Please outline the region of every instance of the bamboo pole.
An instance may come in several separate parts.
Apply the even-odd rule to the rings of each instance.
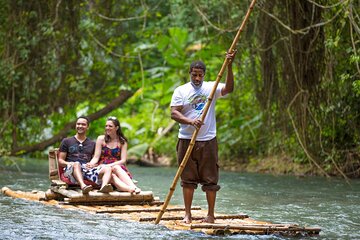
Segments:
[[[32,192],[15,191],[7,187],[3,187],[1,190],[1,193],[10,197],[16,198],[20,198],[30,200],[40,201],[40,199],[44,199],[45,197],[45,192],[40,192],[42,191],[32,193]]]
[[[188,148],[175,176],[163,206],[159,213],[155,222],[156,225],[160,222],[161,218],[165,211],[175,190],[177,182],[183,171],[184,167],[185,167],[194,146],[195,142],[199,129],[196,129],[193,134]],[[211,103],[217,87],[227,66],[230,63],[226,57],[225,60],[217,76],[215,83],[211,92],[208,98],[208,100],[205,106],[202,114],[200,118],[203,122],[205,118]],[[241,33],[249,17],[252,10],[255,5],[256,0],[252,0],[252,1],[249,7],[241,25],[228,51],[230,53],[234,52],[237,43]]]

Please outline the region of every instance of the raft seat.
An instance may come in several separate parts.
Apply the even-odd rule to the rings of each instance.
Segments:
[[[57,148],[49,150],[49,177],[52,182],[53,185],[64,185],[64,184],[69,188],[79,187],[79,185],[71,182],[70,179],[64,176],[64,168],[59,165],[58,156],[59,158],[59,150],[60,149]],[[96,188],[100,188],[99,187],[96,183],[86,179],[84,179],[84,183],[87,185],[91,185]]]
[[[49,192],[52,193],[46,195],[47,200],[54,199],[61,200],[65,204],[82,204],[89,205],[93,204],[100,205],[125,205],[123,204],[139,205],[160,204],[159,199],[154,197],[152,191],[142,191],[138,194],[135,194],[127,192],[123,192],[115,191],[108,193],[102,193],[96,190],[95,191],[91,191],[87,194],[83,194],[78,185],[72,184],[69,179],[64,176],[63,167],[59,166],[58,160],[59,154],[59,149],[53,149],[49,151],[49,177],[51,181],[51,188]],[[93,182],[88,180],[84,180],[85,184],[93,186],[98,189],[100,187]]]

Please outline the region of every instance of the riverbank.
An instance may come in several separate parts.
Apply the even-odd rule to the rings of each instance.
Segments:
[[[349,174],[345,177],[345,173],[341,170],[339,166],[335,166],[334,163],[328,163],[327,166],[322,169],[311,162],[297,162],[287,155],[283,154],[284,155],[259,156],[255,156],[244,159],[225,159],[220,157],[219,162],[220,169],[233,172],[263,173],[277,175],[307,176],[318,176],[335,177],[356,179],[360,178],[360,167],[357,169],[348,169],[345,171]],[[150,159],[144,157],[140,159],[133,157],[128,160],[128,163],[141,166],[154,167],[177,167],[177,164],[175,160],[167,156],[154,156]],[[356,166],[354,163],[346,165]]]
[[[305,162],[300,163],[292,160],[291,158],[285,155],[271,155],[273,156],[261,157],[256,157],[244,160],[225,160],[221,159],[220,165],[221,169],[238,172],[263,173],[278,175],[308,176],[316,176],[337,177],[349,180],[350,179],[360,179],[360,162],[354,163],[349,164],[347,163],[342,166],[332,161],[327,163],[325,166],[321,166],[319,163]]]
[[[309,176],[325,176],[322,172],[314,166],[309,163],[305,164],[305,163],[300,164],[295,162],[289,157],[285,155],[271,155],[273,156],[261,157],[253,157],[249,159],[224,159],[220,158],[219,163],[220,169],[233,172],[263,173],[277,175]],[[147,159],[137,160],[133,159],[129,162],[142,166],[164,166],[168,167],[170,166],[177,167],[177,163],[169,157],[163,156],[158,156],[151,161]],[[340,175],[335,172],[331,176],[336,176]]]
[[[300,164],[293,161],[288,157],[284,155],[274,155],[266,157],[258,158],[253,158],[246,160],[221,160],[220,165],[221,169],[229,171],[238,172],[260,173],[264,173],[278,175],[283,175],[306,176],[316,176],[323,175],[320,171],[310,164]]]

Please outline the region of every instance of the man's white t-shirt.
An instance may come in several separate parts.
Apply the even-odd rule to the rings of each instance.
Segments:
[[[183,106],[181,113],[186,117],[192,119],[200,118],[209,96],[214,86],[215,82],[203,82],[201,88],[196,89],[192,86],[191,82],[189,82],[176,88],[173,94],[170,106]],[[216,99],[222,97],[221,90],[225,85],[224,83],[219,83],[216,90],[212,101],[204,121],[204,125],[202,125],[199,131],[197,136],[196,141],[207,141],[213,139],[216,135],[216,126],[215,105]],[[191,139],[195,128],[194,126],[186,124],[180,124],[180,127],[178,137],[182,139]]]

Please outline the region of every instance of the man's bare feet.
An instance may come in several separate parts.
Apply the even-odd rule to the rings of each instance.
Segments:
[[[215,221],[215,220],[214,216],[211,216],[209,215],[203,219],[202,220],[201,222],[208,223],[214,223]]]
[[[188,215],[186,214],[183,220],[183,223],[190,224],[192,221],[191,215]]]

